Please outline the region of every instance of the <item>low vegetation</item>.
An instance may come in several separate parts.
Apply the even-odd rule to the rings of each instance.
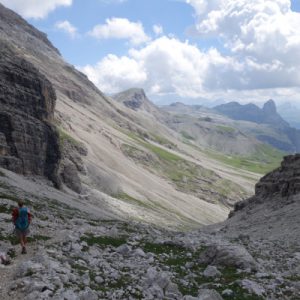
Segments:
[[[233,197],[240,200],[246,196],[243,188],[229,181],[224,180],[211,170],[202,167],[192,162],[186,160],[178,155],[159,146],[153,144],[134,135],[133,139],[138,142],[141,148],[126,144],[122,144],[122,149],[125,154],[136,162],[141,164],[151,172],[159,173],[162,176],[166,177],[180,191],[200,197],[209,202],[217,202],[224,199]]]
[[[81,144],[81,142],[77,140],[70,135],[63,129],[60,127],[56,127],[59,135],[60,144],[61,146],[65,144],[65,142],[67,142],[71,144],[76,146],[80,146]]]
[[[236,168],[242,169],[256,173],[265,174],[279,167],[283,157],[286,154],[269,146],[261,144],[257,148],[256,152],[250,156],[229,155],[225,155],[218,152],[212,150],[210,151],[205,151],[207,155],[221,162]]]
[[[82,237],[80,241],[84,241],[90,246],[96,245],[104,247],[109,246],[117,247],[121,245],[126,243],[126,237],[121,237],[103,236],[95,236],[91,234],[89,234],[87,235]]]
[[[190,140],[195,140],[195,138],[185,131],[181,131],[181,134],[185,139]]]
[[[219,132],[224,133],[234,133],[236,131],[235,128],[228,126],[221,125],[217,125],[216,127]]]

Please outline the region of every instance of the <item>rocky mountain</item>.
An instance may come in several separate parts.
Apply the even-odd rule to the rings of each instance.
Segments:
[[[269,124],[273,125],[277,127],[287,127],[290,125],[283,120],[281,116],[277,112],[276,105],[273,100],[269,100],[263,105],[262,109],[255,105],[251,103],[244,105],[240,104],[237,102],[231,102],[214,107],[215,110],[235,120],[241,120],[248,121],[261,124],[261,123],[265,124]]]
[[[256,186],[256,195],[236,205],[230,219],[222,223],[205,226],[225,219],[231,206],[251,193],[253,182],[259,177],[254,173],[227,166],[201,150],[185,136],[185,140],[167,124],[168,118],[160,121],[150,112],[143,113],[144,97],[139,109],[133,109],[104,95],[81,73],[66,63],[45,36],[12,12],[0,5],[0,104],[0,219],[0,299],[58,299],[115,299],[224,300],[259,299],[297,299],[299,292],[299,203],[299,155],[286,157],[280,168],[262,178]],[[19,199],[23,199],[33,215],[27,255],[21,255],[17,239],[12,235],[11,212]],[[204,122],[215,122],[206,115]],[[219,121],[225,118],[215,113]]]
[[[222,162],[232,166],[262,173],[264,174],[278,166],[284,153],[268,144],[263,142],[255,137],[259,133],[282,139],[282,134],[277,133],[268,124],[258,124],[253,122],[233,120],[226,116],[212,109],[198,105],[188,105],[181,103],[175,103],[171,105],[161,107],[161,109],[171,115],[166,121],[168,126],[179,133],[184,142],[200,149],[208,155]]]
[[[257,132],[253,132],[258,140],[269,144],[281,150],[291,153],[300,151],[300,131],[292,127],[277,113],[277,109],[274,100],[269,100],[264,105],[262,109],[253,104],[242,105],[236,102],[232,102],[214,107],[215,110],[225,115],[234,120],[240,120],[247,121],[258,124],[265,124],[270,127],[270,133],[264,130],[258,130]]]
[[[11,140],[10,136],[15,134],[13,128],[5,129],[6,134],[1,140],[2,148],[9,144],[10,151],[1,152],[1,166],[22,174],[44,175],[66,192],[77,195],[78,199],[86,204],[95,204],[120,218],[128,218],[173,227],[191,227],[223,220],[234,203],[252,194],[254,182],[260,175],[226,166],[178,138],[178,133],[168,127],[164,121],[165,115],[148,101],[143,91],[134,89],[125,93],[134,97],[135,109],[106,96],[91,83],[86,76],[64,61],[57,50],[47,39],[45,35],[37,30],[16,14],[0,5],[0,42],[11,52],[1,57],[1,74],[9,73],[7,69],[16,70],[15,74],[4,77],[1,99],[5,99],[5,90],[18,88],[11,97],[19,108],[27,106],[30,114],[23,118],[22,122],[34,117],[52,129],[57,147],[56,151],[50,151],[52,155],[57,154],[55,164],[51,162],[52,157],[47,156],[47,148],[54,145],[52,139],[48,144],[46,136],[42,133],[34,143],[29,137],[18,146],[19,139]],[[36,152],[40,155],[29,159],[40,163],[39,169],[26,167],[14,169],[5,163],[10,156],[23,162]],[[24,90],[35,97],[27,105],[26,99]],[[22,72],[34,73],[26,80],[21,76]],[[33,108],[38,101],[39,118]],[[11,101],[5,108],[14,109]],[[29,66],[25,71],[18,64]],[[29,143],[42,148],[30,148]],[[48,174],[51,169],[56,179]],[[26,153],[21,156],[21,146]],[[25,135],[23,128],[19,135]],[[11,150],[17,145],[18,151]],[[11,57],[19,57],[14,62]],[[42,112],[47,111],[49,116]]]
[[[151,116],[156,118],[161,121],[164,119],[164,115],[147,97],[144,90],[136,88],[134,88],[124,91],[112,96],[115,100],[119,102],[124,104],[127,107],[133,110],[141,112],[147,113]]]

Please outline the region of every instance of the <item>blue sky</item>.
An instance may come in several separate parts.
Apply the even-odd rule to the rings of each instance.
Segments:
[[[186,29],[193,24],[193,8],[182,1],[170,0],[129,0],[122,3],[115,2],[109,3],[101,1],[91,1],[75,0],[72,7],[60,7],[52,13],[45,19],[31,19],[30,22],[39,29],[47,33],[49,38],[59,49],[66,60],[75,65],[93,64],[106,55],[112,53],[119,55],[125,54],[128,48],[128,43],[118,40],[104,40],[98,41],[85,35],[91,28],[97,24],[104,23],[107,18],[117,17],[120,18],[126,18],[134,22],[141,21],[147,34],[153,34],[152,26],[158,24],[162,26],[166,34],[173,34],[183,40],[187,38]],[[61,20],[67,20],[79,29],[80,37],[73,39],[67,37],[65,33],[54,28],[54,24]]]
[[[280,101],[288,101],[300,102],[299,90],[300,82],[300,0],[241,0],[238,5],[235,0],[72,0],[0,0],[3,4],[8,6],[20,14],[36,27],[47,34],[52,43],[58,48],[65,59],[85,73],[103,92],[114,93],[134,86],[144,88],[151,99],[157,102],[171,102],[175,100],[190,103],[197,103],[203,99],[214,100],[218,99],[248,101],[263,101],[270,98]],[[156,26],[156,34],[152,26]]]

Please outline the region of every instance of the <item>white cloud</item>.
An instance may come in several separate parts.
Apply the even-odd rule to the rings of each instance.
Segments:
[[[49,13],[57,8],[57,7],[62,6],[71,6],[73,0],[0,0],[1,3],[11,9],[15,11],[21,15],[26,18],[35,18],[33,19],[45,18],[48,14]]]
[[[243,99],[248,100],[273,98],[283,100],[288,94],[289,100],[298,98],[300,85],[300,13],[291,11],[289,0],[186,0],[195,10],[196,21],[195,28],[200,36],[207,36],[221,38],[226,49],[226,54],[214,47],[204,51],[188,42],[183,42],[173,37],[162,36],[147,43],[144,47],[136,49],[130,49],[127,56],[118,57],[109,55],[102,60],[95,66],[90,66],[83,68],[86,73],[104,92],[111,93],[134,86],[143,87],[154,99],[158,96],[177,95],[183,99],[212,98]],[[113,71],[108,65],[113,64]],[[160,30],[153,28],[158,34]]]
[[[125,18],[112,18],[110,19],[106,19],[106,23],[97,25],[89,32],[90,35],[98,39],[128,39],[132,44],[136,45],[147,42],[150,38],[145,34],[144,29],[142,23],[138,22],[132,22]]]
[[[149,43],[142,49],[131,49],[127,56],[118,57],[111,54],[102,59],[96,66],[88,66],[81,68],[96,85],[105,92],[112,93],[131,87],[138,86],[143,86],[150,94],[171,94],[175,93],[182,97],[197,97],[204,92],[206,83],[210,80],[212,72],[212,67],[227,70],[238,69],[240,65],[228,58],[222,57],[216,49],[212,49],[206,53],[200,51],[197,47],[186,42],[182,42],[177,39],[164,36]],[[221,77],[216,81],[219,85],[221,81]]]
[[[300,69],[300,13],[291,11],[291,4],[290,0],[216,0],[207,1],[205,0],[186,0],[195,10],[197,17],[197,22],[195,26],[200,36],[210,35],[211,36],[221,37],[232,58],[243,64],[244,68],[240,75],[244,77],[244,84],[241,85],[237,84],[228,87],[240,89],[273,88],[300,86],[300,74],[298,70]]]
[[[163,34],[163,27],[160,25],[153,25],[153,31],[157,36]]]
[[[250,55],[260,60],[271,62],[273,59],[290,60],[289,54],[293,54],[294,58],[299,60],[300,56],[299,50],[300,48],[300,13],[291,11],[291,4],[290,0],[254,0],[250,1],[246,0],[213,0],[208,2],[203,0],[187,0],[194,8],[198,16],[196,27],[200,35],[211,34],[222,37],[226,47],[234,53],[242,55]]]
[[[69,35],[73,38],[77,35],[77,28],[72,25],[69,21],[65,20],[66,21],[60,21],[56,23],[55,22],[55,27],[63,31]]]
[[[92,82],[93,82],[104,91],[108,93],[118,92],[129,87],[136,86],[141,86],[147,79],[147,75],[145,71],[142,66],[138,62],[131,58],[125,56],[121,57],[118,57],[112,54],[111,53],[94,66],[88,65],[79,69],[87,75]]]

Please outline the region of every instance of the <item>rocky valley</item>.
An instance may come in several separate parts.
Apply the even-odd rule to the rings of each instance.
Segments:
[[[0,258],[0,299],[83,299],[183,299],[187,300],[254,299],[299,299],[300,289],[300,229],[300,154],[283,156],[298,149],[297,131],[293,131],[293,139],[280,135],[288,147],[283,149],[268,141],[258,138],[257,129],[267,132],[277,141],[279,133],[268,125],[268,121],[234,120],[219,112],[200,107],[191,107],[178,103],[162,108],[155,106],[142,89],[134,88],[109,97],[96,88],[83,73],[64,61],[59,52],[44,35],[15,13],[0,4]],[[12,231],[11,212],[21,198],[33,215],[27,255],[21,255],[18,243]],[[273,105],[268,103],[265,110],[274,112]],[[293,130],[282,120],[282,128]]]

